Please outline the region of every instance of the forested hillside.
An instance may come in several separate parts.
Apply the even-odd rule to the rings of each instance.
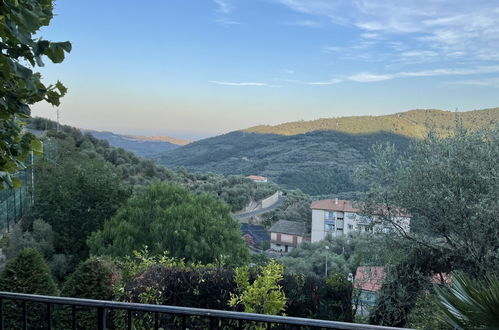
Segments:
[[[298,188],[310,195],[343,194],[357,191],[361,189],[353,180],[353,172],[357,166],[366,162],[372,157],[371,144],[389,142],[397,145],[400,150],[405,150],[409,142],[409,138],[389,133],[380,133],[364,135],[353,135],[331,131],[320,131],[297,135],[287,136],[272,134],[262,134],[237,131],[223,135],[195,142],[171,152],[165,153],[156,158],[157,162],[172,168],[182,166],[191,171],[208,172],[206,171],[221,173],[225,175],[236,174],[248,175],[253,174],[267,176],[273,181],[288,188]]]
[[[254,174],[266,176],[272,181],[289,188],[299,188],[304,192],[314,196],[335,194],[345,198],[353,198],[364,188],[355,182],[353,175],[356,168],[372,159],[372,145],[378,143],[393,143],[400,152],[406,150],[411,139],[422,136],[428,126],[445,135],[456,125],[456,113],[437,110],[415,110],[387,116],[352,117],[325,119],[309,122],[296,122],[273,126],[259,126],[243,131],[238,131],[198,141],[155,157],[158,162],[171,168],[182,166],[190,171],[215,172],[230,175],[238,174],[247,175]],[[499,108],[495,109],[458,113],[465,127],[490,127],[499,121]]]
[[[316,120],[291,122],[273,126],[265,125],[252,127],[246,130],[248,132],[272,134],[289,135],[302,134],[319,130],[335,131],[352,134],[369,134],[383,131],[398,134],[403,136],[420,138],[424,136],[428,124],[438,132],[444,134],[454,127],[457,116],[462,120],[463,126],[473,130],[482,127],[488,127],[498,122],[499,116],[499,108],[491,108],[493,109],[478,110],[463,112],[454,112],[431,109],[432,110],[414,110],[382,116],[360,116],[329,118],[324,118]]]
[[[102,139],[108,141],[113,146],[121,148],[131,152],[140,157],[148,157],[165,151],[172,150],[179,147],[180,145],[164,140],[156,140],[148,139],[145,137],[139,137],[116,134],[111,132],[105,132],[90,130],[86,130],[83,132],[88,132],[98,139]]]
[[[264,198],[276,192],[279,188],[276,184],[259,185],[247,178],[240,176],[231,176],[225,177],[219,174],[211,173],[190,173],[182,168],[172,170],[157,164],[152,160],[137,157],[131,152],[110,145],[107,141],[98,139],[89,133],[85,133],[78,129],[67,125],[61,125],[59,132],[56,131],[56,123],[43,118],[35,118],[30,120],[28,128],[39,131],[44,143],[44,154],[50,164],[55,162],[60,163],[62,159],[78,160],[82,157],[103,162],[104,166],[109,167],[121,180],[135,191],[139,191],[154,182],[162,181],[183,186],[196,193],[209,193],[227,203],[233,211],[240,210],[251,200],[256,200]]]

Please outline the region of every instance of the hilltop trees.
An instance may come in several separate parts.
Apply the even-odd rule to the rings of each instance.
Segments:
[[[32,134],[21,131],[24,125],[22,119],[30,117],[30,105],[43,100],[55,106],[59,105],[61,97],[65,95],[67,90],[62,83],[58,82],[54,85],[45,86],[41,81],[41,74],[33,72],[33,68],[37,66],[43,66],[42,56],[46,56],[54,63],[59,63],[64,60],[65,52],[71,52],[71,44],[67,42],[51,42],[40,38],[34,39],[33,36],[41,27],[49,25],[53,15],[53,0],[25,0],[21,2],[14,0],[3,0],[0,9],[0,50],[0,109],[1,113],[0,120],[0,187],[14,187],[20,184],[19,180],[12,178],[10,174],[24,168],[23,162],[31,151],[41,152],[41,143]]]
[[[211,196],[206,194],[196,196],[183,188],[165,184],[154,184],[130,199],[126,205],[119,210],[116,215],[106,222],[103,229],[93,234],[88,241],[92,254],[118,256],[131,255],[133,250],[139,250],[147,245],[153,254],[160,255],[165,251],[169,251],[173,257],[184,258],[188,261],[195,261],[205,263],[220,262],[237,265],[241,264],[248,260],[249,254],[244,241],[240,235],[239,224],[231,218],[229,207],[225,204]]]

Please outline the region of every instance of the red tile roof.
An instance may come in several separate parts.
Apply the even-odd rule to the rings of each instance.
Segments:
[[[348,212],[352,212],[355,213],[359,212],[359,209],[355,208],[350,201],[344,200],[337,200],[330,199],[326,200],[321,200],[313,201],[311,205],[311,209],[316,209],[332,211]]]
[[[354,288],[362,290],[376,292],[380,290],[384,280],[386,277],[386,272],[384,267],[380,266],[364,266],[362,267],[358,267],[356,273],[354,283]]]
[[[267,178],[265,177],[253,175],[251,175],[247,177],[252,180],[263,181],[267,181]]]

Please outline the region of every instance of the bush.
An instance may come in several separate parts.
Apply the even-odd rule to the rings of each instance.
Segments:
[[[62,289],[61,294],[63,296],[81,298],[104,300],[112,300],[114,297],[114,286],[121,278],[117,268],[110,260],[94,257],[92,257],[79,264],[75,271],[69,276]],[[78,312],[78,326],[87,329],[95,328],[96,322],[95,309],[91,309]],[[58,312],[57,319],[60,324],[64,324],[69,327],[71,316],[70,311],[67,307]]]
[[[41,253],[35,249],[27,248],[20,251],[16,257],[8,261],[0,279],[0,291],[45,295],[57,295],[58,291],[49,269]],[[46,328],[46,304],[28,303],[27,306],[28,324],[31,329],[41,329]],[[18,329],[22,327],[22,304],[19,302],[7,302],[4,307],[5,322],[6,328],[13,329]]]

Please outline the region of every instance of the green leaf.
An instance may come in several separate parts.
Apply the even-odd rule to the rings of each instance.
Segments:
[[[55,87],[59,90],[61,97],[65,95],[66,94],[68,89],[59,81],[57,81],[57,84],[56,82]]]
[[[43,152],[43,144],[40,140],[36,139],[35,139],[31,141],[30,146],[33,151],[34,152],[38,155],[42,154]]]

